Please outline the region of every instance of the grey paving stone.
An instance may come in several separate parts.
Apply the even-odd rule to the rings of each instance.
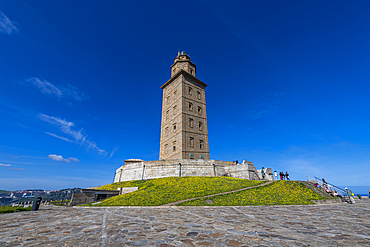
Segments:
[[[370,246],[370,199],[359,201],[352,205],[345,203],[305,206],[267,206],[245,207],[115,207],[107,208],[72,208],[49,206],[42,206],[38,212],[23,212],[0,215],[0,246],[163,246],[293,246]]]

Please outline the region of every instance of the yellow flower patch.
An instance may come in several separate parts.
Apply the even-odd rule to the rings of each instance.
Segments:
[[[109,184],[101,187],[98,189],[113,190],[122,187],[140,187],[137,191],[122,195],[110,198],[98,204],[90,205],[93,206],[155,206],[186,199],[198,197],[215,194],[223,192],[230,191],[253,186],[267,182],[265,181],[257,181],[226,177],[168,177],[166,178],[124,182]]]
[[[326,198],[316,193],[301,183],[296,181],[284,181],[280,180],[265,186],[250,189],[238,192],[201,199],[186,202],[178,204],[178,206],[233,206],[256,205],[292,205],[313,204],[312,200],[321,200]],[[207,199],[213,201],[213,204],[208,204],[204,201]]]

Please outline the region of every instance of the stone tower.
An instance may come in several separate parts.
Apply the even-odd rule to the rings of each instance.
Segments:
[[[176,159],[204,159],[209,160],[209,156],[208,133],[206,111],[205,90],[206,84],[196,78],[196,68],[195,64],[191,62],[190,56],[185,52],[179,52],[177,57],[174,59],[174,63],[171,67],[171,77],[161,88],[163,91],[161,128],[160,149],[159,159],[169,160]]]

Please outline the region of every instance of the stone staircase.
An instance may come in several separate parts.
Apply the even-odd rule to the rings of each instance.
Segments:
[[[312,183],[305,181],[299,181],[307,187],[311,189],[317,193],[318,194],[326,198],[327,199],[337,199],[337,198],[332,196],[328,193],[327,193],[323,187],[319,188],[315,187]]]

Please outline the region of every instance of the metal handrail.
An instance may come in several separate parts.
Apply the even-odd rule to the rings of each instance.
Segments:
[[[326,183],[326,184],[330,185],[330,186],[335,188],[339,190],[344,193],[346,193],[346,191],[332,184],[325,181]],[[321,183],[324,183],[322,181],[322,177],[321,179],[317,177],[315,177],[316,179],[321,180]]]

